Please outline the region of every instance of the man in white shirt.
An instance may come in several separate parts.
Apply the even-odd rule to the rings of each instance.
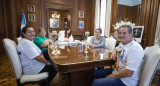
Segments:
[[[140,44],[133,40],[133,30],[131,26],[126,25],[122,25],[119,29],[119,38],[121,43],[115,48],[111,56],[116,62],[116,68],[112,69],[104,69],[96,70],[94,73],[95,78],[100,78],[93,81],[93,86],[137,86],[139,81],[140,76],[143,63],[143,59],[144,55],[143,49]]]

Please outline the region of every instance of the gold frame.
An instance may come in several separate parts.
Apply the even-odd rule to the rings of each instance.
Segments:
[[[35,5],[30,5],[32,4],[28,5],[28,12],[35,12]]]
[[[28,14],[28,21],[31,22],[35,22],[36,20],[35,14]]]
[[[84,12],[83,11],[79,11],[79,18],[84,18]]]

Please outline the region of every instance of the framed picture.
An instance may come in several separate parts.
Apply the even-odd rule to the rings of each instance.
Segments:
[[[79,21],[79,28],[82,29],[84,28],[84,21]]]
[[[89,31],[85,31],[85,35],[86,37],[90,36],[90,32]]]
[[[79,11],[79,18],[84,18],[84,12],[83,11]]]
[[[50,28],[59,28],[59,19],[50,18]]]
[[[142,38],[144,29],[144,26],[136,26],[134,27],[133,28],[133,33],[134,37],[137,42],[141,43]]]
[[[28,14],[28,21],[31,22],[35,22],[36,20],[35,15],[33,14]]]
[[[35,12],[35,5],[28,5],[28,12]]]

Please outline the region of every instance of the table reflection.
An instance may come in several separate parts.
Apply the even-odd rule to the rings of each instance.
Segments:
[[[60,45],[60,49],[59,47],[60,54],[57,56],[52,53],[54,50],[51,45],[50,47],[49,45],[49,53],[51,57],[51,59],[55,61],[57,65],[58,64],[72,64],[80,62],[92,61],[99,60],[105,60],[110,59],[111,52],[108,52],[110,51],[103,49],[105,48],[95,48],[97,49],[91,48],[87,48],[87,53],[84,51],[86,50],[84,45],[83,48],[84,48],[82,52],[78,52],[79,50],[79,45],[75,46],[71,47],[73,46],[63,46],[63,47],[62,49]]]

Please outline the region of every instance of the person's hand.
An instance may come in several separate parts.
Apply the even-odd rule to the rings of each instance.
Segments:
[[[117,59],[117,53],[116,52],[112,52],[111,57],[112,59],[116,61]]]
[[[111,74],[110,74],[106,76],[104,77],[106,78],[111,78]]]
[[[64,38],[66,39],[63,41],[68,42],[69,42],[68,38]]]
[[[50,39],[48,39],[49,43],[52,43],[52,40]]]
[[[92,48],[95,46],[92,44],[88,45]]]
[[[49,44],[49,40],[44,40],[44,44],[45,42],[48,46]]]

